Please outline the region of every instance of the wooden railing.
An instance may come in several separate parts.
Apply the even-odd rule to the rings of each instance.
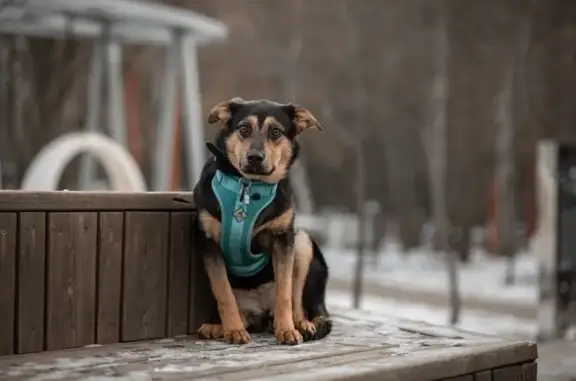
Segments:
[[[0,355],[15,354],[80,347],[92,344],[104,344],[183,335],[194,332],[203,321],[212,299],[200,259],[191,246],[195,213],[190,193],[40,192],[0,191]]]

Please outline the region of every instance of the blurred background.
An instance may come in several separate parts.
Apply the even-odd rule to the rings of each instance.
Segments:
[[[24,189],[26,173],[41,150],[56,139],[70,133],[87,130],[110,137],[125,147],[141,172],[147,190],[191,190],[198,167],[207,157],[202,141],[213,138],[219,127],[205,124],[207,113],[216,103],[234,96],[299,103],[310,109],[325,127],[324,133],[306,132],[300,139],[305,150],[293,174],[297,190],[298,224],[311,230],[323,246],[331,268],[328,302],[337,308],[353,307],[498,335],[534,339],[539,337],[540,254],[533,248],[539,220],[537,164],[539,143],[544,139],[566,145],[576,141],[576,69],[576,2],[568,0],[215,0],[115,1],[153,7],[167,5],[166,26],[159,12],[140,13],[108,8],[113,1],[1,0],[0,5],[0,189]],[[98,163],[89,178],[85,156],[68,159],[53,189],[112,190],[107,172]],[[186,16],[193,28],[211,30],[212,38],[194,39],[194,50],[177,44]],[[169,30],[174,39],[150,32],[153,28]],[[576,253],[576,242],[566,250]]]

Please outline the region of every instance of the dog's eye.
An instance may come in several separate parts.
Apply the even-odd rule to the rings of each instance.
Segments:
[[[247,124],[244,124],[240,126],[238,130],[239,130],[240,135],[245,138],[250,136],[252,132],[252,128],[251,126]]]
[[[274,140],[275,140],[281,137],[282,135],[282,131],[280,128],[276,127],[273,128],[269,130],[269,137]]]

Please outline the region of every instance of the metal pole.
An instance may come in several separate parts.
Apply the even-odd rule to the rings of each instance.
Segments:
[[[91,68],[89,73],[87,103],[88,101],[85,130],[88,132],[95,132],[99,129],[98,124],[100,121],[100,115],[102,103],[103,67],[104,62],[103,58],[104,46],[105,42],[102,38],[94,41],[94,46],[92,50]],[[80,189],[87,189],[95,177],[95,163],[92,157],[85,153],[81,158],[79,178],[79,183]]]
[[[167,48],[162,81],[162,93],[157,133],[157,144],[155,154],[153,178],[153,189],[157,191],[168,190],[170,181],[172,152],[172,146],[175,130],[175,118],[176,86],[177,75],[179,67],[179,61],[181,45],[176,41]]]
[[[559,299],[558,274],[559,270],[558,229],[559,214],[558,205],[559,198],[558,179],[558,158],[559,146],[555,141],[540,141],[537,147],[537,183],[538,223],[538,231],[534,238],[534,250],[538,257],[539,269],[539,282],[538,325],[538,340],[556,339],[562,337],[563,331],[560,326]]]
[[[204,149],[205,145],[204,126],[201,109],[201,103],[197,51],[197,44],[191,35],[181,34],[177,36],[177,42],[181,48],[179,49],[180,55],[181,69],[184,76],[183,81],[183,89],[182,106],[184,118],[186,150],[189,174],[188,179],[191,187],[199,180],[206,156]]]

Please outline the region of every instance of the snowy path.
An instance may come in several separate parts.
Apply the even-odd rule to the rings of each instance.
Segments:
[[[475,332],[519,339],[531,339],[535,337],[536,331],[536,321],[521,319],[509,315],[489,313],[481,311],[463,309],[461,321],[456,327]],[[433,324],[446,325],[448,321],[448,311],[443,308],[422,304],[406,303],[396,300],[371,296],[364,296],[361,305],[362,310],[413,320],[424,321]],[[330,290],[327,295],[327,302],[329,306],[344,308],[350,308],[352,304],[351,294]]]
[[[389,246],[381,255],[378,267],[371,266],[371,259],[367,260],[365,279],[384,288],[390,288],[422,293],[423,297],[418,301],[410,301],[400,296],[393,299],[390,292],[379,296],[373,293],[366,293],[362,300],[361,309],[409,319],[444,325],[448,323],[448,313],[445,303],[438,303],[438,299],[446,300],[447,290],[446,270],[443,262],[424,250],[416,251],[407,255],[399,253],[393,246]],[[477,255],[469,263],[460,266],[459,275],[461,295],[465,301],[472,299],[503,306],[510,306],[525,310],[535,310],[537,301],[536,272],[537,267],[533,256],[528,254],[519,255],[516,265],[517,284],[505,287],[502,283],[505,265],[503,260]],[[516,338],[534,338],[536,333],[536,321],[531,318],[533,314],[520,314],[502,313],[496,308],[487,309],[463,308],[460,327],[467,330]],[[353,252],[326,250],[326,256],[330,269],[330,278],[349,282],[352,278],[355,260]],[[343,288],[329,287],[327,301],[329,305],[350,308],[352,304],[352,296]],[[435,298],[425,297],[432,294],[440,296]],[[502,312],[513,310],[515,308],[506,308]]]
[[[537,302],[537,266],[533,255],[524,254],[517,257],[516,267],[517,284],[510,286],[503,286],[503,277],[505,266],[505,260],[498,258],[488,258],[477,254],[468,264],[459,265],[459,281],[462,297],[473,297],[481,300],[502,302],[525,306],[535,306]],[[381,254],[379,266],[375,267],[371,265],[371,258],[367,259],[365,279],[383,286],[401,287],[407,290],[422,290],[446,295],[447,281],[446,268],[442,260],[422,250],[413,252],[409,254],[401,254],[391,245]],[[330,269],[330,277],[340,279],[352,279],[356,259],[353,252],[326,250],[326,256]]]

